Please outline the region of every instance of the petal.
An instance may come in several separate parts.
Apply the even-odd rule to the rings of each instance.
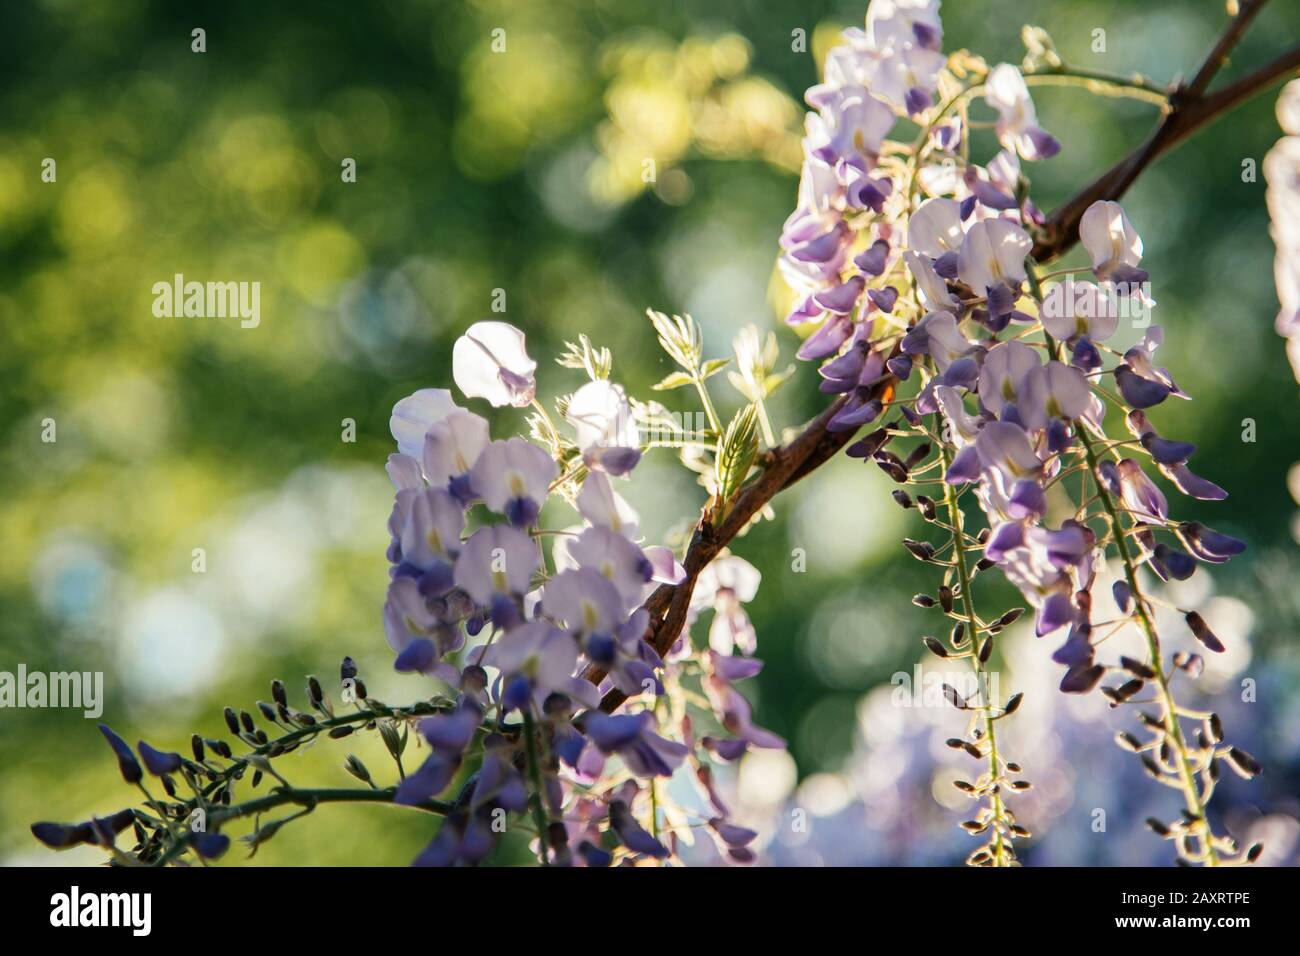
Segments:
[[[472,324],[453,346],[453,378],[463,393],[472,398],[484,398],[495,406],[526,406],[532,401],[535,390],[534,372],[537,364],[526,354],[524,333],[506,322],[487,321]]]
[[[421,459],[426,431],[433,423],[441,420],[457,408],[448,389],[421,389],[401,400],[394,406],[390,420],[390,430],[397,443],[401,453],[417,460]]]

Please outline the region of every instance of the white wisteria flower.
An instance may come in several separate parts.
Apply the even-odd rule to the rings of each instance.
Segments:
[[[597,379],[582,386],[571,396],[565,411],[566,420],[575,428],[578,446],[589,468],[617,476],[628,473],[640,459],[639,434],[624,388],[605,379]]]
[[[1035,107],[1021,72],[1012,64],[1002,63],[991,71],[985,83],[985,101],[1000,114],[996,126],[996,133],[1000,143],[1009,149],[1014,149],[1023,159],[1032,161],[1049,158],[1059,152],[1060,146],[1056,139],[1038,126]]]
[[[1091,257],[1094,274],[1101,280],[1113,279],[1118,282],[1144,281],[1148,275],[1137,267],[1141,260],[1143,251],[1142,241],[1118,201],[1098,201],[1091,204],[1080,219],[1080,239]]]
[[[473,323],[453,346],[453,377],[457,385],[468,398],[484,398],[494,406],[527,407],[533,400],[536,388],[534,374],[537,364],[526,354],[524,333],[508,323],[495,321]]]

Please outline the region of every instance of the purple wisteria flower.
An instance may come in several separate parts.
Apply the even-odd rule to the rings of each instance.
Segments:
[[[645,711],[635,714],[608,715],[593,710],[585,718],[583,732],[594,745],[607,754],[619,756],[633,773],[641,777],[668,776],[684,760],[688,752],[685,745],[662,738],[655,731],[655,721],[652,714]]]
[[[515,527],[526,527],[536,522],[543,503],[549,494],[549,485],[558,475],[558,466],[544,450],[520,438],[512,438],[507,440],[490,442],[478,457],[470,473],[470,482],[476,493],[482,496],[489,509],[505,515]]]

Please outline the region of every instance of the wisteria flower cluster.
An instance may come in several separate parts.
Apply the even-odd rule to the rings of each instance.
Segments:
[[[1191,400],[1155,356],[1164,339],[1137,229],[1114,197],[1091,201],[1063,240],[1030,197],[1029,164],[1051,159],[1062,145],[1040,125],[1030,89],[1039,80],[1078,81],[1147,100],[1168,96],[1145,80],[1072,75],[1042,30],[1026,28],[1026,62],[990,65],[968,52],[945,54],[938,0],[872,0],[863,27],[847,30],[809,92],[797,205],[779,236],[779,269],[793,292],[785,323],[799,335],[798,358],[815,363],[829,407],[785,445],[777,442],[766,401],[784,381],[775,335],[745,328],[728,359],[706,359],[700,328],[690,317],[648,313],[661,347],[677,368],[655,388],[696,393],[705,427],[686,427],[659,402],[637,400],[612,379],[612,355],[583,336],[556,360],[581,381],[546,408],[522,331],[500,320],[472,324],[453,347],[453,379],[465,401],[487,403],[515,434],[493,438],[491,422],[446,389],[422,388],[393,407],[387,595],[381,618],[396,670],[439,690],[404,708],[370,698],[351,658],[341,665],[342,708],[310,677],[307,710],[293,708],[280,681],[258,712],[226,710],[228,730],[249,752],[195,734],[188,757],[126,742],[104,727],[125,780],[144,791],[145,806],[81,824],[36,824],[35,835],[49,845],[100,844],[122,865],[217,857],[229,846],[221,825],[287,805],[298,809],[246,837],[253,850],[285,823],[331,800],[393,802],[442,817],[418,864],[479,864],[510,831],[523,832],[541,865],[634,865],[676,859],[687,844],[713,846],[706,860],[751,863],[759,834],[733,820],[719,770],[754,749],[783,748],[784,740],[756,724],[742,683],[760,672],[755,631],[745,610],[760,584],[756,568],[726,548],[767,512],[769,500],[843,449],[896,481],[894,495],[938,540],[904,539],[905,549],[940,575],[913,603],[942,616],[942,630],[921,639],[934,656],[970,669],[973,694],[946,684],[943,696],[965,722],[946,742],[977,768],[955,784],[977,807],[962,828],[984,839],[967,861],[992,866],[1017,863],[1016,843],[1031,837],[1010,804],[1032,784],[999,740],[999,725],[1018,711],[1024,693],[997,696],[991,676],[1000,637],[1027,608],[980,609],[973,582],[995,568],[1019,590],[1066,694],[1100,693],[1111,708],[1132,707],[1137,724],[1117,736],[1152,778],[1182,794],[1182,816],[1147,823],[1186,863],[1249,863],[1260,855],[1215,827],[1207,809],[1224,766],[1248,778],[1262,771],[1251,755],[1227,742],[1219,716],[1179,704],[1175,689],[1205,667],[1200,652],[1165,653],[1155,619],[1161,585],[1241,554],[1245,544],[1198,522],[1177,520],[1159,477],[1181,495],[1217,501],[1226,491],[1191,469],[1194,444],[1162,435],[1150,416],[1167,400]],[[619,486],[634,479],[644,454],[671,448],[708,493],[690,540],[649,544]],[[277,759],[321,735],[335,738],[373,729],[393,756],[397,778],[384,785],[354,756],[345,765],[366,790],[303,789],[289,784]],[[709,381],[733,363],[727,378],[745,402],[729,423],[718,416]],[[1195,609],[1179,609],[1188,630],[1209,654],[1226,647]],[[1126,628],[1142,635],[1145,655],[1112,657],[1106,638]],[[981,163],[972,158],[972,130],[991,128],[1001,149]],[[1044,264],[1080,241],[1089,265],[1047,272]],[[1289,202],[1291,179],[1271,176],[1274,204]],[[424,756],[409,773],[403,761],[411,740]],[[273,777],[266,796],[233,798]],[[130,853],[115,846],[129,827],[137,840]],[[148,791],[145,772],[160,779],[166,799]],[[710,613],[708,635],[692,635],[692,624]],[[1283,233],[1279,263],[1295,259]]]
[[[1211,714],[1193,742],[1171,688],[1175,674],[1195,675],[1203,664],[1196,654],[1163,659],[1142,567],[1164,580],[1188,578],[1200,562],[1221,563],[1244,550],[1244,543],[1199,524],[1171,519],[1168,500],[1146,469],[1158,469],[1182,494],[1216,501],[1227,494],[1187,465],[1195,446],[1161,436],[1146,413],[1170,397],[1189,399],[1155,357],[1163,332],[1149,321],[1152,300],[1140,236],[1117,201],[1097,200],[1081,216],[1077,235],[1091,258],[1091,277],[1048,285],[1031,253],[1044,218],[1031,201],[1023,162],[1045,160],[1059,151],[1059,143],[1039,126],[1025,77],[1017,66],[953,57],[946,79],[921,51],[933,51],[941,36],[935,3],[903,4],[911,36],[872,27],[850,32],[828,58],[826,82],[811,90],[798,208],[785,225],[781,266],[796,295],[787,323],[808,332],[798,357],[821,362],[822,391],[845,396],[828,426],[831,431],[853,430],[893,410],[899,417],[848,447],[849,455],[876,462],[893,480],[921,491],[915,499],[901,488],[895,498],[950,536],[945,544],[905,541],[915,558],[944,568],[938,596],[918,595],[916,604],[940,607],[955,622],[947,640],[927,636],[926,645],[941,659],[969,658],[981,678],[998,635],[1020,612],[1015,608],[987,622],[976,610],[971,587],[976,573],[996,566],[1019,589],[1033,610],[1036,635],[1067,634],[1052,658],[1064,667],[1061,691],[1087,693],[1111,673],[1121,681],[1102,690],[1116,707],[1153,685],[1160,714],[1143,714],[1146,742],[1126,732],[1119,741],[1140,755],[1152,776],[1184,792],[1186,813],[1178,822],[1152,824],[1190,862],[1246,858],[1230,839],[1214,834],[1204,809],[1217,779],[1220,757],[1248,776],[1260,769],[1248,754],[1223,743],[1222,728]],[[995,865],[1014,860],[1013,840],[1027,835],[1005,803],[1004,795],[1029,786],[997,747],[995,723],[1015,711],[1021,696],[995,702],[984,680],[974,701],[949,688],[950,703],[971,715],[967,736],[950,740],[987,768],[960,788],[986,804],[965,828],[990,837],[970,862]],[[982,166],[969,159],[972,103],[980,93],[997,115],[992,124],[1002,150]],[[1098,660],[1106,634],[1131,623],[1148,636],[1148,659]],[[1123,568],[1113,590],[1120,618],[1095,622],[1091,594],[1099,573],[1112,558]],[[1108,345],[1123,316],[1147,328],[1141,341],[1121,352]],[[1199,614],[1188,611],[1186,625],[1211,653],[1225,648]],[[921,129],[911,145],[883,139],[905,112]],[[971,535],[959,498],[971,490],[987,525]],[[905,70],[913,84],[902,103],[877,78]],[[1131,438],[1111,439],[1106,430],[1107,404],[1121,411]],[[1079,474],[1084,492],[1071,502],[1066,479]],[[885,447],[918,438],[906,455]],[[931,100],[937,85],[946,89],[939,105]]]
[[[720,558],[691,607],[716,609],[708,653],[696,658],[683,636],[665,660],[643,639],[650,621],[644,603],[659,585],[679,585],[686,572],[669,548],[643,544],[636,515],[614,484],[630,477],[641,456],[639,425],[624,388],[608,380],[608,360],[584,344],[573,352],[591,378],[563,401],[566,436],[536,399],[535,364],[525,352],[523,334],[504,322],[480,322],[469,328],[453,350],[455,379],[463,393],[498,406],[533,407],[537,442],[518,437],[492,441],[487,420],[457,406],[447,390],[424,389],[396,404],[391,424],[400,450],[387,463],[397,496],[390,521],[392,577],[383,619],[397,670],[435,676],[461,692],[454,713],[427,718],[417,727],[431,747],[426,763],[397,787],[397,803],[421,803],[448,788],[480,729],[492,757],[479,771],[462,816],[441,827],[423,862],[478,862],[493,848],[493,813],[523,813],[532,799],[538,832],[546,834],[542,860],[610,862],[607,832],[631,855],[668,856],[654,820],[644,828],[633,811],[643,790],[681,765],[694,750],[735,761],[750,746],[783,747],[780,738],[751,724],[748,702],[732,685],[759,672],[753,632],[741,604],[755,595],[757,571],[737,556]],[[695,739],[679,718],[672,740],[659,734],[658,703],[686,660],[697,667],[721,732]],[[726,808],[701,775],[712,812],[706,823],[730,858],[747,861],[753,833],[725,822]],[[542,532],[539,517],[552,496],[579,521],[551,533]],[[647,701],[636,713],[607,714],[601,710],[602,690]],[[448,661],[471,640],[485,636],[457,666]],[[511,717],[521,718],[523,731],[501,732]],[[535,789],[530,797],[523,771],[531,772]],[[482,523],[468,534],[467,519]]]

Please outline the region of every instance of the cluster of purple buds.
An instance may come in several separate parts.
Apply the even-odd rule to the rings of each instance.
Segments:
[[[134,751],[124,739],[105,724],[101,723],[99,729],[113,752],[122,778],[129,785],[144,788],[145,773],[158,778],[169,798],[177,798],[178,789],[174,778],[183,773],[197,779],[206,769],[176,752],[162,751],[141,740]],[[31,830],[34,836],[48,847],[61,850],[84,844],[99,846],[120,855],[116,845],[118,835],[129,828],[134,830],[137,843],[135,853],[152,842],[141,816],[133,809],[127,808],[105,817],[93,817],[88,821],[72,824],[43,821],[32,825]],[[217,859],[226,852],[230,844],[230,837],[215,831],[196,830],[188,834],[189,844],[202,859]],[[151,800],[151,808],[156,810],[157,805]]]

